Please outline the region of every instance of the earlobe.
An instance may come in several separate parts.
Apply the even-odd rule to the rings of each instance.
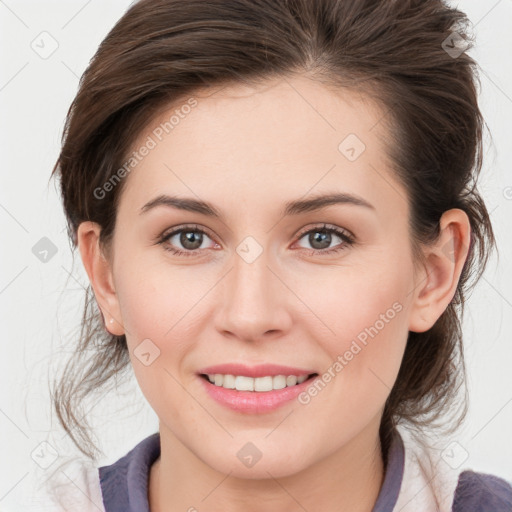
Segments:
[[[99,242],[101,227],[96,223],[89,221],[85,221],[80,224],[77,231],[77,242],[84,267],[88,275],[98,305],[103,316],[105,328],[112,334],[120,336],[124,333],[120,311],[119,302],[116,293],[113,281],[111,264],[102,252]]]
[[[424,249],[425,259],[423,270],[418,276],[412,306],[409,330],[415,332],[424,332],[431,328],[446,309],[455,295],[464,264],[467,258],[469,249],[471,230],[468,215],[461,209],[452,209],[445,212],[440,219],[440,231],[438,240]]]

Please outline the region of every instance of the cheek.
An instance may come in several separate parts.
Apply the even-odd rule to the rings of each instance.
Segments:
[[[144,257],[132,254],[129,260],[120,261],[116,268],[116,288],[132,364],[136,378],[144,395],[156,411],[168,410],[172,418],[180,418],[186,405],[186,397],[177,381],[183,381],[183,371],[187,354],[193,351],[199,337],[196,332],[201,319],[204,315],[205,296],[219,278],[214,272],[203,270],[199,279],[195,266],[172,266],[160,257],[156,261],[146,255]]]
[[[352,357],[349,353],[357,354],[360,360],[376,359],[385,356],[383,362],[389,361],[391,356],[400,352],[400,334],[404,332],[404,326],[408,325],[405,312],[406,305],[404,304],[405,296],[395,281],[375,285],[357,286],[352,290],[346,289],[346,293],[337,301],[332,301],[329,306],[329,316],[332,320],[332,329],[336,334],[336,342],[332,347],[337,355],[347,353],[347,360]]]
[[[358,410],[365,406],[371,412],[382,406],[396,379],[406,345],[408,333],[408,319],[411,299],[410,288],[412,270],[406,264],[389,266],[376,261],[358,271],[343,269],[331,272],[328,278],[317,282],[314,293],[304,288],[303,296],[311,308],[328,328],[324,330],[321,338],[312,327],[310,335],[319,340],[330,361],[329,366],[323,369],[325,377],[324,381],[335,382],[334,386],[327,384],[349,409]],[[317,319],[314,326],[318,327]]]
[[[209,278],[202,273],[201,280],[191,266],[172,266],[167,262],[163,261],[161,255],[158,259],[145,257],[134,257],[118,265],[117,272],[116,288],[125,330],[133,340],[148,338],[154,339],[156,343],[165,343],[172,338],[180,338],[179,334],[184,330],[190,321],[190,313],[199,303],[211,285]]]
[[[149,265],[145,263],[130,268],[127,264],[119,269],[118,297],[131,361],[135,377],[144,396],[159,417],[166,418],[179,423],[189,404],[182,387],[179,383],[182,379],[180,371],[183,360],[194,344],[194,339],[186,332],[190,327],[188,312],[199,299],[202,291],[190,285],[190,276],[185,280],[185,273],[171,272],[161,265]],[[135,271],[135,267],[145,270]]]

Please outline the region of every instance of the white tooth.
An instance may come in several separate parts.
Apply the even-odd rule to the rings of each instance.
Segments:
[[[227,389],[235,389],[235,379],[234,375],[233,375],[227,374],[229,375],[224,375],[223,387]]]
[[[293,375],[288,375],[286,379],[286,384],[287,386],[291,386],[296,385],[297,381],[297,376]]]
[[[273,388],[276,389],[281,389],[285,387],[286,387],[286,376],[282,375],[278,375],[273,377]]]
[[[267,391],[271,391],[273,387],[273,381],[271,376],[266,376],[264,377],[259,377],[254,379],[255,381],[254,390],[263,392]]]
[[[240,391],[253,391],[254,389],[254,378],[243,376],[236,376],[235,381],[235,388]]]
[[[288,386],[292,386],[303,383],[308,377],[308,375],[303,375],[299,377],[295,375],[287,375],[267,376],[255,378],[244,376],[236,376],[229,374],[207,374],[209,381],[220,387],[227,389],[235,389],[241,391],[248,391],[265,392],[282,389]]]

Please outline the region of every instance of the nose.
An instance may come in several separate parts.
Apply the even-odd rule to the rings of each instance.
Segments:
[[[220,291],[216,317],[216,328],[224,336],[252,342],[281,336],[290,329],[292,321],[288,302],[293,294],[289,291],[277,271],[269,266],[269,258],[264,250],[255,261],[249,262],[238,254],[234,254],[233,266],[223,280],[222,287]]]

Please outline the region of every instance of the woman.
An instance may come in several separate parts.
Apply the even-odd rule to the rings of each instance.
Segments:
[[[80,252],[93,292],[85,312],[80,349],[94,349],[92,358],[79,351],[55,392],[56,414],[84,454],[94,453],[86,429],[74,415],[75,401],[131,365],[141,390],[159,418],[159,432],[145,439],[114,464],[83,470],[81,492],[72,495],[71,485],[58,499],[63,507],[112,511],[238,510],[407,511],[511,510],[512,487],[503,479],[465,468],[464,447],[452,436],[466,414],[463,349],[460,320],[466,292],[483,272],[494,238],[488,213],[475,185],[482,161],[482,124],[464,14],[439,0],[370,1],[302,0],[141,0],[131,7],[104,40],[83,77],[67,119],[62,149],[53,173],[59,178],[70,237]]]

